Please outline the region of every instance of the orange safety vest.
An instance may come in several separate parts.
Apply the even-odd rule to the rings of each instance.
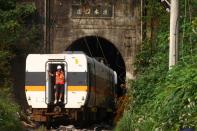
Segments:
[[[56,71],[56,82],[54,83],[59,84],[64,84],[64,72],[63,71],[59,71],[61,72]]]

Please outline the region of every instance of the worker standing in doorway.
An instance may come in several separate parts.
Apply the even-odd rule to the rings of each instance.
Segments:
[[[65,79],[64,72],[62,69],[61,65],[58,65],[57,68],[57,72],[56,70],[55,75],[49,72],[50,77],[51,76],[55,76],[55,87],[54,85],[55,91],[55,99],[54,104],[58,103],[57,102],[58,99],[58,102],[61,102],[62,98],[63,98],[64,90]],[[58,98],[58,93],[59,95],[59,101]]]

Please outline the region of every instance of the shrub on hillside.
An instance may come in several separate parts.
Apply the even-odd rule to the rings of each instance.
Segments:
[[[8,99],[8,95],[6,93],[6,95],[3,93],[8,92],[10,91],[5,91],[5,90],[0,92],[1,93],[0,98],[0,130],[4,131],[9,130],[17,131],[22,130],[19,118],[19,113],[18,115],[19,109],[19,108],[12,100]]]

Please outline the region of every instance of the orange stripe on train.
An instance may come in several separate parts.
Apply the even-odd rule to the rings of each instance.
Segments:
[[[25,86],[25,91],[45,91],[45,86]]]
[[[45,86],[25,86],[25,91],[45,91]],[[68,86],[68,91],[87,91],[88,89],[88,87],[86,86]]]

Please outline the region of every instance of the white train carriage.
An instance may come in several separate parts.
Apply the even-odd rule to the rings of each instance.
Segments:
[[[31,107],[32,119],[36,121],[47,121],[47,116],[62,115],[67,115],[76,119],[76,115],[80,112],[82,112],[86,109],[112,109],[114,105],[115,89],[117,81],[117,76],[115,72],[103,64],[94,59],[87,56],[81,52],[67,52],[64,54],[28,54],[26,61],[26,79],[25,86],[26,98],[29,105]],[[57,104],[53,104],[54,100],[54,85],[55,81],[54,78],[49,76],[48,71],[55,72],[57,65],[62,65],[65,75],[64,95],[63,102]],[[74,112],[74,116],[72,115]]]

